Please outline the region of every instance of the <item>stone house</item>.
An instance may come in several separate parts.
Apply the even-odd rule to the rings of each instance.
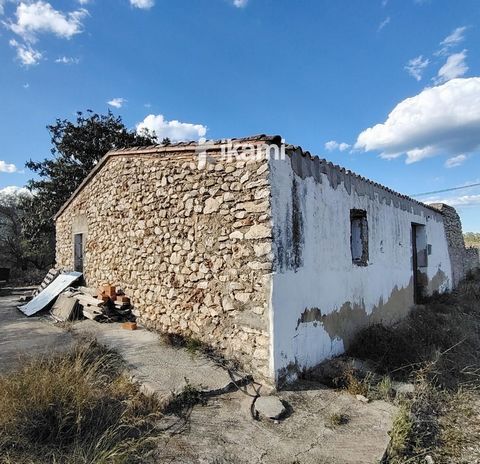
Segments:
[[[259,136],[204,144],[184,143],[111,151],[105,156],[56,215],[57,243],[57,267],[81,270],[89,287],[107,282],[120,286],[131,296],[145,326],[163,332],[178,333],[200,340],[221,352],[225,357],[236,359],[258,376],[279,384],[327,358],[343,352],[359,329],[376,322],[392,323],[403,317],[422,296],[451,289],[466,272],[466,255],[459,220],[454,210],[444,205],[427,206],[290,145],[284,145],[280,137]]]

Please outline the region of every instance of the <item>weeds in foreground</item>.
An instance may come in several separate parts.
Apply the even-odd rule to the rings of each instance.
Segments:
[[[331,428],[335,428],[339,426],[345,425],[350,421],[350,417],[348,414],[340,412],[335,412],[330,414],[327,418],[326,425]]]
[[[0,464],[42,464],[48,462],[60,464],[140,463],[149,449],[156,422],[160,417],[160,406],[156,397],[143,395],[124,373],[123,361],[119,355],[93,340],[81,340],[69,353],[27,361],[17,372],[0,377]]]
[[[411,450],[409,449],[411,436],[413,431],[414,425],[410,407],[408,404],[400,404],[397,414],[394,419],[392,430],[390,434],[391,438],[389,454],[392,461],[398,458],[409,454]]]
[[[187,417],[194,406],[200,404],[206,404],[206,399],[200,388],[194,386],[189,383],[188,379],[185,378],[186,384],[182,391],[176,394],[174,394],[172,398],[166,406],[164,410],[165,414],[174,414],[180,417]]]
[[[365,375],[362,375],[353,368],[349,368],[339,377],[335,378],[332,386],[346,390],[353,396],[361,395],[371,400],[384,400],[388,401],[392,399],[394,395],[391,378],[387,375],[381,376],[368,371]]]
[[[363,377],[354,372],[346,377],[345,388],[352,392],[363,394],[371,399],[377,393],[385,398],[389,397],[392,387],[391,379],[414,382],[415,391],[412,397],[396,400],[399,408],[391,433],[391,445],[385,462],[393,464],[402,463],[424,463],[427,456],[436,463],[473,463],[480,462],[480,348],[480,270],[468,276],[452,294],[436,295],[415,310],[403,321],[393,327],[374,325],[364,330],[350,347],[348,355],[372,362],[378,374]],[[379,375],[384,375],[383,380],[379,380]]]

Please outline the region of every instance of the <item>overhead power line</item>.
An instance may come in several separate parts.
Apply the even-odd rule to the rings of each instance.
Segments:
[[[474,184],[470,184],[465,186],[452,188],[434,191],[421,193],[411,195],[412,197],[416,197],[430,195],[447,192],[465,189],[480,186],[480,183],[476,183]]]

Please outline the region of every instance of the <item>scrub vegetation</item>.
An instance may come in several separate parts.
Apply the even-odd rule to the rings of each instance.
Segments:
[[[464,234],[465,245],[468,247],[475,247],[480,248],[480,233],[477,233],[469,232]]]
[[[412,311],[408,318],[393,327],[375,325],[362,331],[350,348],[348,354],[373,366],[373,373],[363,376],[356,373],[347,373],[343,380],[343,386],[354,393],[360,393],[372,399],[378,398],[391,399],[399,406],[391,435],[391,444],[385,462],[394,464],[407,463],[475,463],[480,461],[480,270],[468,276],[453,293],[433,296]],[[415,392],[404,395],[392,395],[392,384],[399,381],[413,383]]]
[[[161,417],[161,406],[156,397],[143,394],[136,385],[131,382],[125,372],[123,360],[119,355],[93,340],[82,340],[68,353],[26,361],[19,370],[0,377],[0,464],[32,464],[55,463],[59,464],[144,463],[149,452],[153,448],[157,422]]]

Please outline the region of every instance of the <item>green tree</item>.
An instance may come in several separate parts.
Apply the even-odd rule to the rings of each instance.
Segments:
[[[156,136],[145,130],[142,134],[128,130],[119,116],[114,116],[110,111],[105,115],[100,115],[88,110],[85,114],[79,111],[75,120],[59,119],[47,128],[50,133],[52,146],[51,151],[52,156],[41,161],[28,161],[25,166],[36,173],[37,177],[29,181],[27,186],[34,195],[22,198],[22,233],[32,249],[43,249],[50,256],[47,260],[53,263],[54,255],[54,215],[103,156],[110,150],[115,149],[150,145],[156,143]]]
[[[23,209],[20,207],[21,203],[30,199],[30,194],[12,193],[14,194],[0,194],[0,262],[4,266],[9,267],[15,271],[24,271],[31,268],[44,269],[49,263],[49,258],[44,245],[34,248],[29,247],[29,243],[25,239],[22,232],[22,222],[24,214]]]

